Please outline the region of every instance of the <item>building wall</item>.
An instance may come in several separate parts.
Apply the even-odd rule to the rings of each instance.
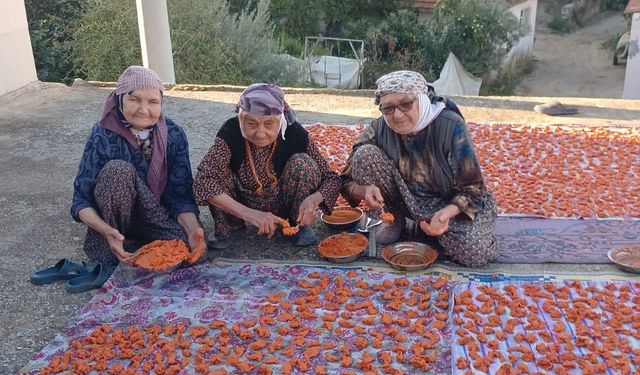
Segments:
[[[630,34],[629,46],[623,93],[623,99],[640,99],[640,13],[634,13],[632,17],[631,33]]]
[[[10,91],[20,88],[29,83],[37,80],[37,76],[35,66],[29,33],[25,7],[23,0],[2,0],[2,12],[0,12],[0,95],[3,95]]]
[[[518,19],[520,20],[522,26],[527,28],[527,34],[521,38],[508,54],[505,60],[508,61],[513,57],[524,55],[532,55],[535,39],[535,31],[538,2],[537,0],[527,0],[527,1],[514,6],[509,9],[512,14]]]

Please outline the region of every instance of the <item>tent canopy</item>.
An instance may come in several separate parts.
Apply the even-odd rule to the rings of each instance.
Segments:
[[[467,71],[455,55],[451,52],[450,52],[438,79],[433,84],[437,94],[444,95],[468,95],[475,96],[479,95],[479,90],[483,79],[474,76]]]

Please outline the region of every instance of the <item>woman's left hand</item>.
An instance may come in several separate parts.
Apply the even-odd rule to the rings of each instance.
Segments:
[[[198,227],[188,233],[188,242],[189,248],[192,252],[196,250],[200,244],[201,241],[205,241],[204,247],[205,245],[206,247],[206,242],[204,238],[204,232],[202,228]]]
[[[458,207],[454,205],[449,205],[444,208],[438,211],[434,214],[429,222],[423,220],[419,223],[421,228],[428,236],[439,236],[446,232],[448,229],[450,219],[460,213],[460,211]]]
[[[318,196],[320,197],[320,201],[322,200],[322,196],[318,193],[314,193],[303,200],[299,207],[298,214],[296,221],[298,225],[303,226],[310,224],[315,220],[316,216],[316,211],[319,204],[318,201]]]

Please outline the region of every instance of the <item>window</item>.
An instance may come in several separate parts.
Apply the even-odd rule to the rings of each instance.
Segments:
[[[531,8],[529,7],[525,7],[527,8],[523,8],[520,12],[520,20],[519,18],[520,29],[528,33],[530,31],[531,27]]]

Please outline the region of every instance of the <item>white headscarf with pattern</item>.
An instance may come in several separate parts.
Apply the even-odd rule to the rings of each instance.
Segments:
[[[440,101],[432,103],[431,98],[436,95],[433,86],[429,85],[423,75],[414,71],[402,70],[389,73],[379,78],[376,82],[377,88],[375,94],[375,104],[379,105],[382,97],[388,94],[395,93],[401,93],[412,94],[416,96],[418,100],[419,117],[417,122],[412,129],[411,133],[416,133],[427,127],[442,111],[445,107],[444,103]]]

